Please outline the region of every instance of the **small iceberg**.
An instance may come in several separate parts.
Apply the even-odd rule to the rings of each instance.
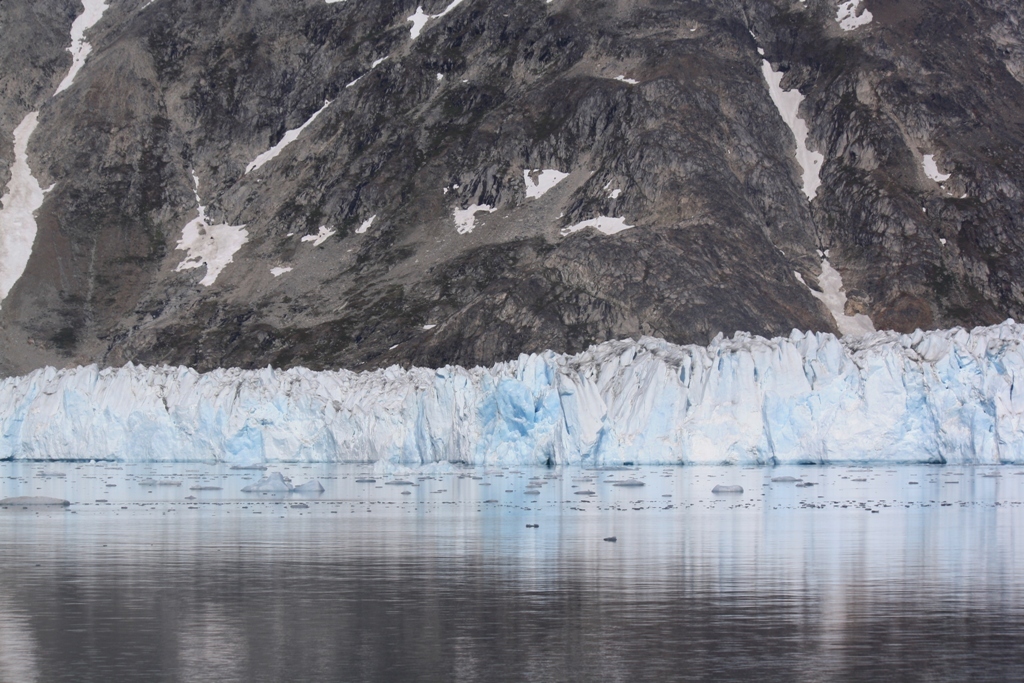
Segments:
[[[70,506],[70,502],[63,499],[41,496],[20,496],[7,498],[0,500],[0,506],[61,506],[65,507]]]
[[[637,480],[627,480],[623,481],[614,482],[612,486],[623,487],[641,487],[645,486],[645,483]]]
[[[738,493],[742,494],[744,490],[742,486],[736,485],[716,485],[712,490],[712,494],[717,494]]]
[[[771,480],[772,482],[781,483],[785,483],[798,482],[802,480],[796,477],[788,476],[772,477]]]
[[[242,492],[249,493],[266,493],[270,492],[275,493],[286,493],[292,491],[292,486],[289,478],[285,477],[281,472],[273,472],[254,483],[242,488]]]
[[[251,464],[249,465],[234,465],[229,468],[232,470],[253,470],[264,471],[268,469],[267,465],[255,464]]]
[[[190,487],[189,491],[218,491],[222,490],[222,487],[216,486],[212,486],[198,485]]]
[[[323,493],[325,490],[318,480],[314,479],[302,484],[293,487],[292,491],[298,493]]]

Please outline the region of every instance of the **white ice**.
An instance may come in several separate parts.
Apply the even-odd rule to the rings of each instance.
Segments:
[[[824,157],[819,153],[810,151],[806,145],[808,130],[806,123],[799,115],[799,108],[804,98],[798,90],[786,91],[781,88],[782,72],[774,72],[768,60],[762,60],[762,71],[769,88],[770,95],[784,121],[792,131],[796,142],[797,152],[797,161],[802,170],[803,191],[810,201],[814,198],[820,183],[820,171]]]
[[[109,5],[103,0],[81,0],[83,5],[83,13],[78,16],[72,24],[70,33],[71,43],[67,50],[72,54],[73,61],[68,73],[58,86],[54,94],[58,94],[71,86],[77,74],[83,66],[92,49],[91,44],[84,39],[85,32],[99,21]]]
[[[599,216],[599,217],[583,221],[562,229],[560,235],[565,236],[586,228],[592,227],[606,235],[612,235],[634,227],[627,224],[624,217],[615,217]]]
[[[198,268],[206,264],[207,271],[204,277],[200,280],[200,284],[208,287],[214,283],[222,270],[233,261],[233,256],[247,240],[248,234],[244,225],[236,226],[225,224],[212,225],[206,214],[206,210],[199,195],[199,178],[193,173],[196,200],[198,205],[198,216],[184,227],[182,236],[175,249],[188,251],[186,258],[176,267],[176,272]]]
[[[0,303],[4,300],[23,273],[30,258],[37,231],[35,213],[42,205],[45,193],[32,174],[27,155],[28,142],[37,125],[38,112],[27,114],[14,131],[14,162],[10,169],[11,177],[5,194],[0,201],[3,205],[0,209]]]
[[[337,233],[336,229],[328,228],[325,226],[320,226],[316,235],[306,235],[301,238],[301,242],[312,242],[314,247],[321,245],[329,238]]]
[[[297,128],[293,129],[287,131],[278,143],[268,150],[262,153],[248,165],[245,171],[246,174],[258,169],[279,155],[285,148],[299,137],[305,128],[311,124],[331,103],[331,101],[325,101],[323,107],[312,114],[309,119]]]
[[[497,208],[484,204],[479,205],[475,204],[463,209],[455,209],[453,215],[458,234],[467,234],[472,232],[475,227],[475,217],[476,213],[483,212],[491,213],[496,212]]]
[[[389,368],[371,372],[221,369],[202,374],[183,367],[44,368],[25,376],[0,380],[0,460],[221,461],[240,464],[254,463],[361,461],[381,471],[453,463],[492,466],[544,464],[620,465],[627,460],[640,464],[719,464],[877,462],[1024,463],[1024,327],[1009,321],[998,326],[901,334],[885,331],[841,339],[826,333],[794,333],[770,340],[741,333],[728,340],[720,335],[707,346],[677,346],[656,338],[608,342],[576,355],[532,354],[486,368]]]
[[[270,273],[276,278],[283,274],[293,271],[293,267],[284,267],[278,266],[270,269]]]
[[[545,169],[536,171],[524,170],[523,172],[527,198],[540,198],[551,189],[563,180],[568,177],[569,173],[564,173],[554,169]],[[531,177],[536,173],[536,180]]]
[[[629,78],[628,78],[623,75],[620,75],[615,78],[616,81],[624,82],[628,84],[635,85],[639,83],[639,81]]]
[[[371,227],[373,223],[376,218],[376,214],[375,214],[364,221],[355,231],[358,234],[364,234]]]
[[[822,272],[818,280],[821,292],[807,286],[813,296],[823,302],[832,315],[840,332],[845,336],[852,335],[861,335],[875,332],[874,326],[870,318],[863,314],[857,314],[850,316],[845,313],[845,305],[847,300],[840,273],[832,267],[828,259],[824,258],[822,262]],[[794,272],[795,276],[801,283],[806,284],[800,272]]]
[[[281,472],[271,472],[254,483],[242,488],[242,492],[261,492],[284,493],[291,492],[293,487],[289,478],[284,476]]]
[[[859,15],[857,13],[862,0],[849,0],[840,4],[837,11],[836,20],[844,31],[851,31],[872,21],[873,15],[865,7]]]
[[[611,191],[611,192],[608,196],[609,199],[617,199],[621,194],[621,189],[615,189]]]
[[[941,183],[949,179],[952,175],[941,173],[938,168],[933,155],[929,154],[925,154],[922,161],[924,172],[929,178],[936,182]]]

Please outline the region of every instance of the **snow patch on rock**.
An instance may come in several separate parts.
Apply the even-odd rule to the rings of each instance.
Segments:
[[[475,227],[475,215],[480,212],[492,213],[496,211],[496,207],[484,204],[475,204],[463,209],[455,209],[453,215],[458,234],[467,234],[472,232]]]
[[[798,90],[785,91],[781,87],[783,72],[774,72],[768,60],[762,60],[762,72],[768,85],[771,98],[783,119],[794,135],[797,149],[797,162],[801,166],[803,190],[810,201],[814,198],[820,185],[820,171],[824,159],[822,154],[810,151],[807,147],[808,128],[805,121],[799,116],[799,108],[804,99]]]
[[[441,13],[434,15],[430,15],[425,13],[422,6],[418,6],[416,12],[408,17],[408,21],[413,24],[410,30],[412,40],[416,40],[429,20],[442,18],[461,4],[465,0],[453,0]]]
[[[258,169],[279,155],[284,149],[298,138],[306,127],[307,127],[332,103],[328,99],[320,109],[315,112],[299,127],[287,131],[278,143],[268,150],[257,156],[246,168],[245,173],[247,174]]]
[[[844,31],[851,31],[859,27],[870,23],[873,19],[873,15],[865,8],[858,14],[862,0],[849,0],[840,4],[837,11],[836,20]]]
[[[952,176],[949,174],[944,174],[940,172],[935,161],[934,155],[930,154],[924,154],[922,161],[923,169],[926,175],[935,182],[940,183],[947,181]]]
[[[58,86],[54,94],[58,94],[70,87],[92,50],[91,44],[85,40],[84,33],[98,22],[109,7],[104,0],[82,0],[83,8],[83,13],[78,16],[72,24],[70,32],[71,44],[67,49],[71,53],[73,61],[68,73]]]
[[[820,286],[823,291],[819,292],[808,286],[799,272],[795,272],[796,278],[808,288],[813,296],[824,303],[832,315],[840,332],[845,336],[865,335],[876,331],[870,318],[863,314],[857,314],[850,316],[845,313],[845,307],[847,300],[840,273],[832,267],[828,259],[824,258],[822,262],[822,273],[818,280]]]
[[[10,170],[11,174],[6,193],[0,201],[3,205],[0,209],[0,303],[4,300],[24,272],[31,255],[37,231],[35,213],[42,205],[45,193],[32,174],[27,155],[28,142],[37,125],[39,112],[32,112],[24,117],[13,133],[15,158]]]
[[[375,214],[364,221],[355,231],[358,234],[362,234],[366,233],[369,228],[372,227],[373,223],[377,216]]]
[[[636,226],[626,224],[625,217],[614,217],[600,216],[595,218],[589,219],[564,228],[559,232],[563,237],[586,228],[591,227],[606,235],[613,235]]]
[[[523,170],[527,198],[540,198],[551,189],[563,180],[568,177],[569,173],[564,173],[554,169]]]
[[[244,226],[233,226],[226,224],[212,224],[206,215],[206,211],[199,194],[199,181],[197,176],[193,173],[195,195],[198,206],[198,216],[184,227],[182,237],[176,245],[176,250],[188,251],[186,258],[176,267],[176,272],[198,268],[206,264],[207,270],[205,275],[199,283],[208,287],[214,283],[222,270],[233,261],[233,255],[247,242],[248,232]]]
[[[329,238],[338,232],[334,229],[328,228],[325,226],[320,226],[316,235],[306,235],[301,238],[301,242],[312,242],[314,247],[321,245]]]

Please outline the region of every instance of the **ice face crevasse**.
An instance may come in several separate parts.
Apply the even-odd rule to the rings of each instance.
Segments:
[[[271,462],[363,461],[383,470],[412,466],[563,464],[796,463],[879,462],[1024,463],[1024,326],[1009,321],[992,327],[899,334],[885,331],[840,340],[828,333],[792,333],[789,337],[766,339],[743,333],[702,346],[678,346],[654,338],[603,343],[577,355],[533,354],[487,368],[387,369],[366,373],[227,369],[201,374],[183,367],[51,368],[0,381],[0,459]]]
[[[0,210],[0,304],[5,299],[23,273],[30,258],[37,231],[35,213],[42,205],[45,192],[31,173],[27,153],[29,140],[37,125],[38,111],[27,115],[14,130],[14,162],[11,168],[11,177]]]

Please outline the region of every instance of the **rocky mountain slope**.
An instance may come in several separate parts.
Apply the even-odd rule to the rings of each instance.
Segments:
[[[20,374],[43,365],[169,363],[195,366],[362,368],[398,364],[484,364],[547,348],[572,353],[603,340],[651,335],[677,343],[700,342],[738,330],[773,336],[794,328],[852,333],[994,323],[1024,312],[1024,10],[1012,0],[521,0],[337,0],[204,2],[173,0],[4,0],[0,10],[0,374]]]

